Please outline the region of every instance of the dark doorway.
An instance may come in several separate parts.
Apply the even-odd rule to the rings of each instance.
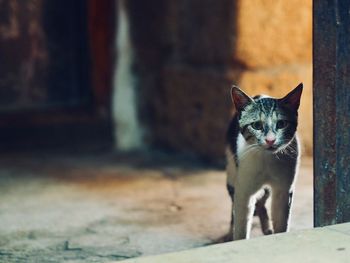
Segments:
[[[20,147],[29,146],[58,145],[87,140],[97,137],[111,141],[111,127],[109,109],[110,81],[95,81],[101,70],[108,73],[111,79],[112,74],[107,71],[112,69],[112,48],[107,48],[103,45],[109,42],[108,46],[113,47],[112,35],[114,26],[114,15],[105,15],[107,2],[111,7],[112,0],[99,5],[96,1],[42,0],[18,1],[4,0],[0,2],[0,110],[1,144],[9,146],[20,145]],[[100,67],[96,64],[97,58],[101,59],[108,58]],[[98,22],[95,18],[99,14],[100,9],[104,15]],[[93,44],[97,42],[103,43],[98,47]],[[114,14],[113,8],[109,8],[109,13]],[[100,25],[108,17],[107,23]],[[103,31],[97,30],[103,25]],[[109,40],[103,37],[109,35]]]
[[[0,66],[0,111],[18,111],[39,109],[43,110],[52,108],[78,106],[88,103],[91,98],[91,88],[89,84],[89,62],[86,20],[87,22],[86,1],[44,1],[28,1],[22,2],[6,0],[1,2],[1,13],[0,54],[2,60]]]

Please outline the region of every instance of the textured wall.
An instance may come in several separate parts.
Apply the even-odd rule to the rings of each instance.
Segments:
[[[236,16],[236,25],[235,46],[233,54],[234,59],[239,61],[247,67],[253,69],[295,63],[305,63],[310,64],[312,53],[312,0],[292,0],[288,1],[278,0],[239,0],[237,5]]]
[[[237,84],[252,95],[263,93],[275,96],[282,96],[301,82],[306,85],[301,108],[301,124],[300,129],[306,151],[310,153],[312,148],[311,103],[311,21],[312,10],[311,1],[293,0],[289,1],[273,0],[241,0],[237,1],[227,0],[218,1],[212,0],[170,0],[166,2],[158,0],[151,0],[142,5],[131,5],[134,33],[134,44],[138,60],[135,67],[140,77],[139,90],[140,117],[148,130],[146,140],[151,144],[176,150],[193,152],[205,157],[217,159],[223,157],[225,134],[232,107],[229,96],[229,91],[232,84]]]

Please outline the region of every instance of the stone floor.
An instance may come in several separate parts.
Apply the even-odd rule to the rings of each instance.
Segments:
[[[60,154],[12,155],[0,156],[0,262],[99,262],[119,260],[146,255],[151,255],[203,246],[217,242],[228,230],[230,214],[230,203],[225,186],[225,175],[222,169],[212,168],[189,161],[179,161],[159,158],[154,162],[151,157],[123,157],[111,154],[74,154],[64,155]],[[297,186],[290,230],[312,228],[312,167],[311,158],[302,160],[301,169]],[[253,236],[261,235],[257,221],[254,222]]]
[[[263,262],[276,263],[293,263],[297,262],[308,263],[327,263],[331,262],[342,263],[348,263],[350,256],[350,223],[341,224],[305,230],[300,230],[279,234],[266,236],[249,240],[242,240],[235,242],[230,242],[193,249],[152,256],[139,257],[125,260],[121,263],[191,263],[195,262],[216,263],[259,263]]]

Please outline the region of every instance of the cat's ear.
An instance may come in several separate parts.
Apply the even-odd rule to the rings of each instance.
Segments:
[[[298,110],[300,104],[300,100],[303,89],[303,83],[300,83],[297,87],[290,92],[284,97],[281,100],[280,98],[280,103],[293,110],[296,111]]]
[[[235,106],[237,111],[241,111],[246,105],[252,102],[254,102],[252,98],[243,92],[240,88],[236,86],[232,86],[231,91],[231,97],[233,102]]]

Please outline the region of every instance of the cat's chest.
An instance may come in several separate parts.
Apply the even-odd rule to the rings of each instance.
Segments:
[[[239,162],[238,168],[241,174],[257,174],[257,172],[261,176],[266,175],[264,176],[270,175],[276,173],[276,169],[277,171],[281,165],[280,164],[276,159],[272,158],[266,154],[261,151],[247,150],[250,152],[243,152],[242,154],[238,155],[238,164]]]
[[[273,154],[269,152],[256,148],[250,146],[246,144],[242,136],[241,138],[238,138],[237,150],[238,164],[238,168],[240,176],[257,176],[261,179],[267,180],[275,178],[280,178],[283,171],[290,170],[294,164],[289,160],[284,159],[280,159]]]

